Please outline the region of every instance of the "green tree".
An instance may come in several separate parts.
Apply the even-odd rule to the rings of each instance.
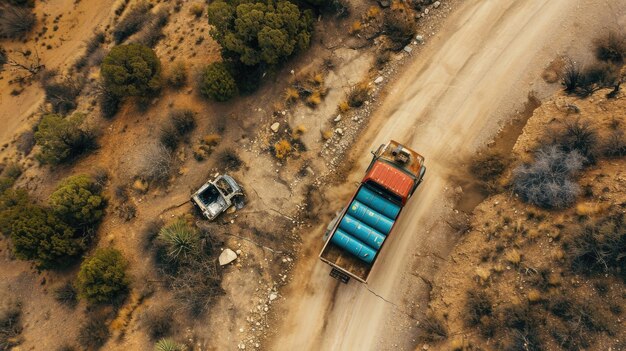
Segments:
[[[49,201],[50,205],[57,215],[64,219],[68,223],[74,226],[80,227],[96,224],[102,217],[106,202],[102,195],[100,186],[88,175],[82,174],[68,177],[61,181],[54,192],[50,196]]]
[[[209,65],[204,69],[200,90],[204,96],[218,101],[227,101],[236,95],[238,91],[235,80],[224,63],[216,62]]]
[[[105,89],[114,95],[121,98],[128,96],[148,96],[158,91],[161,86],[161,65],[159,60],[153,50],[146,46],[139,44],[129,44],[114,47],[104,59],[101,68],[101,73]]]
[[[77,279],[77,286],[79,293],[79,297],[83,298],[93,303],[104,303],[109,302],[113,299],[126,291],[129,283],[126,271],[128,263],[119,250],[111,248],[98,249],[98,250],[81,264]]]
[[[254,2],[230,3],[219,0],[210,4],[208,13],[209,22],[213,27],[210,34],[221,45],[224,52],[224,57],[236,59],[245,65],[252,66],[261,64],[274,65],[286,58],[310,46],[310,34],[312,26],[312,12],[308,10],[303,12],[294,4],[288,1],[266,2]]]
[[[85,247],[83,239],[76,236],[75,230],[63,222],[50,211],[44,208],[34,205],[28,205],[21,208],[20,212],[13,219],[11,225],[11,238],[15,255],[21,259],[34,260],[39,267],[44,268],[50,268],[59,265],[67,264],[69,259],[76,256],[82,252]]]
[[[5,235],[10,235],[12,223],[19,217],[22,212],[26,211],[28,207],[32,202],[29,198],[27,193],[22,189],[6,189],[0,193],[0,231]]]
[[[38,157],[41,162],[55,164],[59,164],[73,159],[88,150],[95,148],[95,137],[92,132],[82,127],[85,115],[77,113],[69,117],[63,117],[59,115],[51,114],[44,116],[39,124],[35,133],[35,141],[42,148]]]

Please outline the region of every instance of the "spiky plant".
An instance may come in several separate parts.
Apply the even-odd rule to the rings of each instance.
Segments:
[[[187,349],[185,345],[176,342],[170,339],[161,339],[156,343],[155,347],[155,351],[184,351]]]
[[[172,224],[164,227],[160,231],[159,238],[168,245],[168,256],[174,260],[179,260],[186,257],[194,252],[198,248],[199,237],[196,231],[192,228],[183,220],[178,220]]]

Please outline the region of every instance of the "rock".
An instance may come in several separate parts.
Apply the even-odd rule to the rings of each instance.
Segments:
[[[276,122],[272,124],[270,128],[273,132],[277,133],[280,127],[280,123]]]
[[[271,293],[269,296],[269,300],[271,301],[275,300],[278,296],[276,293]]]
[[[236,250],[236,254],[239,255],[243,254],[242,253],[242,250]]]
[[[343,135],[344,133],[342,129],[341,128],[337,128],[336,130],[335,128],[335,133],[340,134],[338,135]]]
[[[435,9],[439,7],[441,4],[441,2],[439,1],[435,1],[433,4],[433,6]]]
[[[430,10],[427,8],[425,9],[424,10],[424,15],[428,15]]]
[[[415,38],[416,41],[420,44],[424,43],[424,39],[423,35],[417,35]]]
[[[405,46],[403,50],[408,53],[411,53],[413,49],[409,46]]]
[[[463,190],[461,186],[457,186],[454,190],[455,193],[458,194],[462,194],[463,192]]]
[[[227,248],[220,255],[218,261],[219,259],[219,264],[223,266],[232,262],[236,259],[237,259],[237,254],[233,251],[231,249]]]
[[[388,0],[379,0],[378,2],[380,6],[384,8],[388,8],[390,5],[390,1]]]
[[[382,76],[378,76],[374,81],[375,84],[379,84],[383,82],[384,78]]]
[[[338,122],[341,121],[342,117],[342,115],[340,114],[336,116],[334,120],[334,122]]]

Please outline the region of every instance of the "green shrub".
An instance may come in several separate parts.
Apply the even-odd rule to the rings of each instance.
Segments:
[[[89,175],[75,175],[62,180],[50,197],[49,201],[52,208],[56,213],[68,223],[77,227],[83,227],[95,224],[102,218],[106,202],[102,196],[100,187]]]
[[[200,89],[201,93],[206,97],[222,102],[230,99],[235,96],[238,92],[237,86],[235,80],[227,68],[225,64],[217,62],[209,65],[204,69]]]
[[[59,115],[51,114],[44,116],[37,128],[35,135],[35,141],[41,148],[38,158],[41,162],[45,163],[58,164],[70,161],[87,151],[96,148],[95,136],[92,132],[82,126],[85,116],[81,114],[75,114],[69,117],[63,117]]]
[[[11,226],[14,220],[18,218],[21,212],[23,212],[31,202],[27,194],[24,190],[20,189],[15,190],[11,189],[4,189],[0,188],[0,231],[5,235],[10,235],[11,231]],[[1,177],[0,180],[4,179],[11,180],[10,178]],[[12,182],[9,185],[10,188]],[[0,186],[2,186],[1,182]]]
[[[126,273],[126,269],[128,264],[126,260],[118,250],[111,248],[105,248],[103,249],[98,249],[93,255],[89,257],[81,264],[77,279],[76,285],[79,293],[79,297],[93,303],[105,303],[110,302],[114,299],[127,291],[129,281]]]
[[[155,347],[155,351],[183,351],[187,350],[185,346],[174,341],[170,339],[161,339],[156,343]]]
[[[178,261],[186,258],[197,250],[199,243],[199,238],[198,233],[183,220],[178,220],[172,224],[162,228],[159,233],[159,239],[167,245],[167,253],[170,259]]]
[[[33,260],[40,268],[51,268],[65,265],[84,250],[85,244],[83,238],[77,236],[75,230],[63,222],[49,210],[33,205],[27,205],[19,209],[12,221],[10,230],[13,249],[16,257],[27,260]]]
[[[146,46],[139,44],[129,44],[114,47],[104,59],[101,68],[101,73],[105,89],[114,95],[121,98],[128,96],[148,96],[158,91],[161,86],[161,65],[159,60],[153,50]]]
[[[220,0],[210,3],[208,10],[209,23],[214,27],[209,34],[222,46],[224,53],[223,57],[231,57],[245,65],[254,66],[261,64],[274,65],[294,54],[309,47],[312,24],[312,11],[300,11],[298,6],[288,1],[266,2],[225,2]]]

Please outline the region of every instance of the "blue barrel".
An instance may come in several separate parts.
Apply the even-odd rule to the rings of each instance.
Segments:
[[[378,232],[374,229],[366,225],[360,221],[347,214],[346,214],[340,223],[339,227],[345,232],[352,236],[361,241],[370,247],[376,250],[380,249],[384,240],[385,240],[385,236]]]
[[[394,221],[379,213],[375,211],[355,199],[350,206],[347,213],[351,215],[351,216],[372,227],[384,235],[387,235],[390,231],[393,225]]]
[[[361,260],[367,263],[371,263],[376,255],[376,251],[346,233],[340,229],[337,229],[331,239],[331,242],[357,257]]]
[[[369,207],[391,219],[395,219],[400,211],[400,207],[377,193],[363,186],[356,195],[356,199],[365,204]]]

